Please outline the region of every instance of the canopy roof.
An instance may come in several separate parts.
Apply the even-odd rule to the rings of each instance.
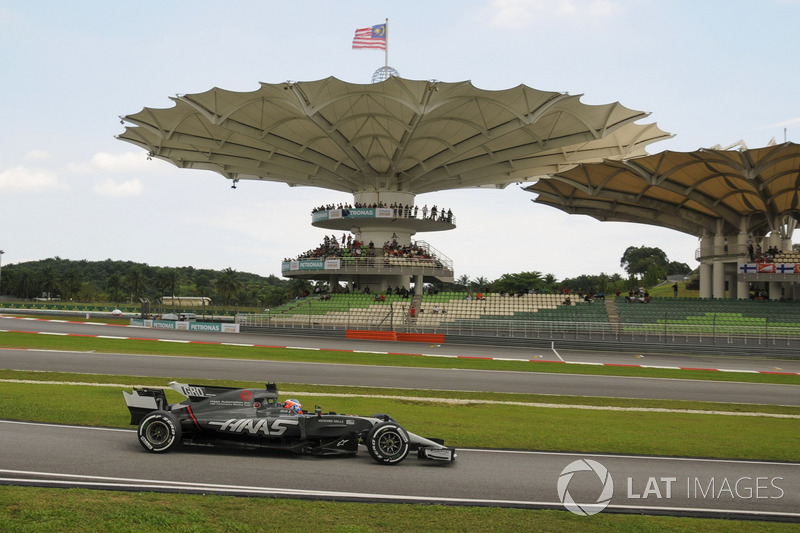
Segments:
[[[762,148],[737,151],[705,149],[687,153],[666,151],[658,154],[619,161],[583,164],[541,180],[525,189],[538,195],[534,202],[552,206],[571,214],[585,214],[602,221],[618,221],[646,223],[666,227],[697,236],[720,234],[730,235],[745,232],[760,236],[777,230],[783,238],[789,238],[800,216],[800,144],[786,143]]]
[[[442,190],[487,186],[502,187],[561,170],[576,163],[642,155],[647,144],[669,137],[654,124],[634,124],[647,115],[618,104],[582,105],[579,96],[540,91],[521,85],[507,90],[491,91],[478,89],[469,82],[412,81],[394,76],[375,84],[351,84],[332,77],[310,82],[262,83],[256,92],[236,92],[215,88],[203,93],[175,96],[175,107],[164,109],[147,108],[121,119],[131,124],[117,137],[146,149],[150,156],[166,160],[180,167],[212,170],[230,179],[253,179],[284,182],[291,186],[311,186],[351,193],[370,191],[396,191],[416,194]]]

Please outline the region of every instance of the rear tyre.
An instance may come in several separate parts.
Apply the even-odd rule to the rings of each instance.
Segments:
[[[140,444],[147,450],[154,453],[166,452],[180,442],[181,434],[180,424],[172,414],[166,411],[154,411],[143,418],[138,427],[138,436]]]
[[[409,453],[410,443],[408,434],[405,429],[395,422],[383,422],[372,427],[368,433],[366,440],[366,445],[370,454],[375,461],[379,463],[388,465],[397,464],[403,461]]]

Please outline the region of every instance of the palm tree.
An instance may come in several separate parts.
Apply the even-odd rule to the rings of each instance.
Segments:
[[[32,290],[34,289],[35,283],[35,277],[33,273],[29,268],[24,267],[17,270],[14,288],[14,295],[28,299]]]
[[[76,296],[80,290],[81,284],[80,274],[75,266],[71,266],[63,276],[61,280],[61,284],[64,297],[70,299]]]
[[[54,268],[49,264],[45,264],[41,270],[40,275],[40,287],[45,297],[49,298],[57,296],[58,294],[59,283]]]
[[[180,273],[177,269],[173,268],[167,271],[166,276],[171,295],[174,296],[176,291],[176,286],[179,284],[181,277]]]
[[[238,292],[242,289],[243,283],[238,278],[238,273],[230,267],[227,267],[217,279],[215,283],[216,290],[222,295],[225,305],[229,305],[231,298],[236,296]]]
[[[470,285],[471,289],[477,291],[481,291],[485,290],[489,285],[488,279],[482,276],[478,276],[480,277],[475,278]]]
[[[296,278],[290,280],[288,286],[289,286],[287,292],[289,297],[302,297],[307,295],[311,293],[312,287],[311,283],[307,280]]]
[[[139,298],[145,290],[146,282],[146,278],[141,268],[137,266],[130,270],[127,276],[127,282],[128,288],[135,298]]]
[[[121,277],[116,273],[109,275],[106,281],[106,288],[108,295],[109,299],[115,303],[119,303],[122,297],[122,286]]]

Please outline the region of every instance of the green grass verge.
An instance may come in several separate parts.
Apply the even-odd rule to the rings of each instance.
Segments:
[[[456,446],[551,449],[582,451],[637,450],[624,453],[640,453],[798,460],[798,420],[667,413],[643,413],[591,411],[561,407],[554,409],[485,403],[491,401],[669,408],[797,414],[797,408],[692,402],[674,402],[531,395],[309,386],[283,383],[280,388],[303,393],[303,402],[342,412],[390,412],[417,433],[440,435]],[[7,487],[0,487],[0,531],[18,532],[73,531],[137,532],[151,530],[194,531],[331,531],[335,532],[430,531],[640,531],[644,532],[795,531],[797,525],[744,521],[602,514],[581,518],[565,511],[536,511],[513,509],[317,502],[271,499]],[[2,382],[0,386],[0,412],[5,419],[42,420],[45,412],[52,422],[127,427],[127,413],[118,388],[56,385],[25,385]],[[298,351],[193,345],[137,341],[151,353],[198,356],[253,358],[396,365],[407,361],[438,361],[432,358],[306,351],[309,359],[299,357]],[[164,385],[162,378],[0,371],[0,378],[104,383]],[[512,370],[601,373],[604,367],[572,367],[568,365],[443,359],[443,367]],[[95,339],[57,337],[50,346],[32,345],[32,334],[0,334],[0,341],[27,339],[27,343],[8,347],[108,351],[126,351],[120,347],[134,341],[115,341],[101,348]],[[797,384],[790,376],[737,374],[729,376],[710,372],[685,371],[650,374],[648,369],[613,368],[613,374],[706,379],[723,378]],[[476,418],[493,423],[488,433],[505,430],[518,435],[516,440],[503,437],[484,443],[459,421]],[[426,400],[357,398],[354,394],[438,397],[476,400],[468,405],[444,406]],[[51,397],[68,394],[72,401],[53,412]],[[764,450],[764,444],[785,442],[784,450]],[[449,413],[460,423],[443,426],[439,421]],[[564,427],[572,428],[568,439],[556,438]],[[252,383],[219,382],[231,386],[256,386]],[[348,394],[347,398],[324,397],[323,393]],[[501,422],[513,419],[527,422],[512,426]],[[675,446],[681,441],[698,446]]]
[[[213,344],[166,342],[151,340],[119,339],[12,332],[0,332],[0,347],[15,348],[147,354],[284,361],[291,361],[433,368],[452,368],[482,370],[492,370],[624,376],[788,384],[800,385],[800,375],[720,372],[697,370],[679,370],[618,366],[580,365],[531,361],[511,361],[442,357],[422,357],[406,354],[356,353],[349,351],[300,349],[293,348],[236,346]],[[630,354],[630,365],[646,364],[646,359],[638,359]],[[422,343],[419,350],[435,354],[436,348]],[[491,356],[492,347],[486,346],[487,356]],[[532,359],[537,351],[531,350]]]
[[[796,524],[654,516],[618,515],[602,513],[589,517],[581,517],[565,511],[539,511],[516,509],[399,504],[373,504],[317,501],[312,504],[303,501],[268,498],[240,498],[224,496],[90,491],[82,489],[53,489],[18,487],[0,487],[0,530],[9,533],[83,533],[89,531],[101,531],[107,533],[140,533],[144,531],[166,531],[199,533],[280,531],[286,533],[321,531],[336,533],[392,533],[407,531],[483,533],[580,531],[587,533],[615,531],[674,533],[747,531],[754,533],[797,531]]]
[[[800,460],[800,418],[777,418],[762,416],[724,416],[713,413],[734,410],[757,413],[767,412],[800,416],[800,408],[769,406],[714,404],[699,402],[682,402],[592,399],[593,405],[622,408],[637,407],[702,410],[710,413],[597,410],[568,407],[572,405],[586,405],[585,398],[493,393],[467,393],[369,388],[313,386],[281,383],[280,388],[297,396],[306,407],[321,405],[325,411],[368,415],[381,412],[389,413],[410,430],[421,435],[442,438],[449,444],[458,447],[467,447],[704,457],[790,461]],[[129,428],[129,416],[120,392],[130,387],[104,387],[60,384],[55,382],[108,383],[110,378],[93,375],[65,375],[1,371],[2,379],[24,379],[53,380],[47,384],[8,382],[0,383],[0,412],[7,419]],[[216,384],[243,387],[258,387],[257,383],[200,381],[201,384]],[[166,385],[165,380],[158,378],[133,381],[150,385]],[[168,389],[168,400],[176,403],[184,398]],[[516,403],[545,403],[554,407],[522,405]],[[69,398],[70,402],[53,402],[51,398]],[[134,380],[120,376],[121,386]],[[453,404],[452,399],[465,401]]]

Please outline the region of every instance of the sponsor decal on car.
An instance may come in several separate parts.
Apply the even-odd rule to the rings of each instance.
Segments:
[[[287,419],[283,418],[273,419],[267,419],[250,418],[246,419],[231,419],[224,421],[212,421],[207,424],[216,427],[221,431],[235,433],[255,435],[260,434],[267,436],[280,436],[284,434],[290,426],[295,426],[299,425],[299,421],[295,419]]]

